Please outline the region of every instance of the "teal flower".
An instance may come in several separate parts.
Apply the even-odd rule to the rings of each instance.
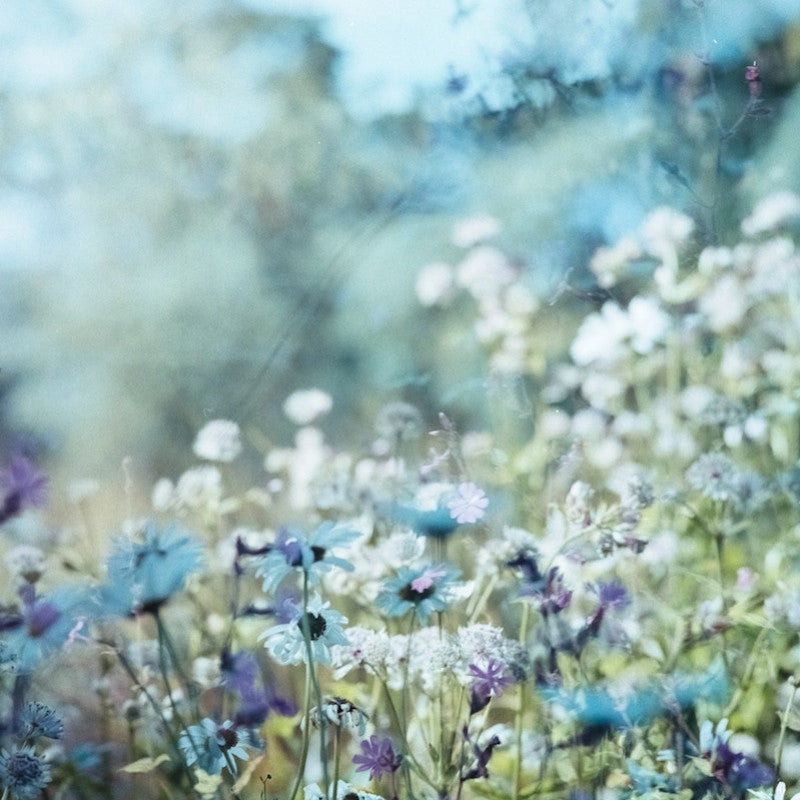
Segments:
[[[432,612],[445,610],[449,604],[456,579],[460,574],[460,570],[444,565],[419,568],[401,567],[394,578],[388,579],[376,600],[377,605],[390,617],[401,616],[412,609],[421,621],[424,625]]]
[[[118,539],[108,561],[108,571],[109,583],[100,591],[104,610],[115,615],[127,616],[145,612],[155,613],[172,596],[183,588],[187,576],[201,567],[201,547],[188,534],[174,526],[160,532],[152,522],[147,524],[143,543],[136,543],[125,537]]]
[[[10,751],[3,750],[0,754],[0,786],[8,791],[11,800],[34,800],[51,781],[51,771],[48,763],[30,747],[19,747],[13,746]]]
[[[236,728],[233,722],[227,720],[220,725],[210,718],[204,718],[199,725],[194,725],[181,732],[177,745],[182,750],[187,766],[196,765],[210,775],[220,774],[225,767],[235,775],[238,768],[235,759],[248,760],[249,756],[242,745],[248,743],[248,734]]]
[[[299,569],[307,573],[311,582],[316,583],[322,574],[336,567],[349,571],[354,570],[351,563],[336,555],[333,551],[347,546],[361,535],[357,531],[326,521],[307,537],[294,531],[283,529],[278,532],[275,543],[261,560],[257,569],[257,575],[263,578],[263,590],[267,593],[273,593],[283,579],[295,569]]]

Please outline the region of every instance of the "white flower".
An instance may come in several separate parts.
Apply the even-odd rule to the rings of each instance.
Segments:
[[[192,508],[197,508],[204,505],[213,506],[218,506],[222,495],[221,476],[219,470],[211,465],[189,469],[180,476],[176,489],[176,497],[179,504]]]
[[[492,238],[499,232],[500,226],[496,219],[487,215],[481,215],[463,220],[456,224],[453,229],[451,240],[457,247],[468,248]]]
[[[283,405],[283,410],[286,416],[294,423],[300,425],[307,425],[326,415],[332,409],[332,399],[328,393],[316,388],[295,391],[287,397]]]
[[[319,595],[315,594],[308,603],[307,612],[298,611],[291,622],[277,625],[265,631],[259,636],[259,640],[266,640],[264,645],[275,659],[282,664],[298,664],[307,660],[308,656],[303,630],[305,618],[308,623],[310,646],[315,663],[331,664],[331,647],[335,645],[348,645],[348,640],[342,627],[347,621],[346,617],[330,608],[330,602],[323,603]]]
[[[646,354],[652,351],[655,344],[662,341],[669,327],[669,317],[653,299],[636,296],[631,299],[627,310],[630,322],[630,335],[632,348],[639,354]]]
[[[791,191],[781,191],[770,195],[760,201],[754,209],[751,215],[742,221],[741,229],[745,236],[754,236],[760,233],[772,230],[800,216],[800,197]]]
[[[460,524],[477,522],[485,516],[485,510],[489,504],[488,499],[482,489],[472,482],[461,483],[457,488],[457,495],[448,501],[449,515]]]
[[[232,461],[241,453],[240,431],[239,426],[234,422],[222,419],[209,421],[198,433],[193,446],[194,453],[199,457],[207,460],[227,463]]]
[[[43,573],[45,568],[45,559],[43,551],[36,546],[18,545],[10,550],[5,557],[5,563],[11,573],[29,583],[36,583]]]
[[[379,796],[363,790],[358,789],[345,781],[339,780],[337,784],[336,796],[341,800],[345,800],[354,797],[358,800],[384,800]],[[333,787],[329,787],[328,798],[316,782],[304,787],[304,800],[330,800],[333,796]]]
[[[177,500],[175,486],[168,478],[161,478],[154,484],[151,494],[151,500],[154,510],[162,512],[168,510],[174,506]]]
[[[600,286],[604,288],[608,288],[616,284],[625,274],[631,261],[642,256],[641,246],[631,237],[625,237],[612,246],[600,247],[594,254],[590,262],[590,268],[597,278]]]
[[[598,361],[607,363],[619,360],[625,351],[623,344],[630,331],[630,318],[615,302],[607,301],[599,312],[594,313],[585,318],[580,327],[570,349],[570,355],[575,363],[582,366]]]
[[[482,246],[475,249],[462,261],[457,270],[456,281],[458,285],[466,289],[478,300],[498,294],[500,289],[512,282],[514,274],[502,252],[493,247]]]
[[[451,267],[445,263],[437,262],[426,266],[419,272],[415,285],[416,293],[420,303],[424,306],[429,307],[437,305],[444,305],[451,299],[453,292],[453,276]]]

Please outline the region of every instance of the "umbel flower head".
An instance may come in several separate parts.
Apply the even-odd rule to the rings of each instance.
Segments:
[[[275,659],[283,664],[298,664],[307,660],[306,632],[308,634],[310,646],[315,663],[331,664],[331,647],[335,645],[345,645],[349,643],[342,627],[347,621],[346,617],[331,608],[329,602],[323,603],[319,595],[314,595],[308,604],[307,610],[298,609],[292,619],[287,623],[275,626],[263,632],[258,638],[266,640],[264,645]]]
[[[424,625],[432,612],[445,610],[448,605],[455,581],[460,574],[460,570],[444,565],[417,568],[401,567],[394,578],[388,579],[376,600],[377,605],[389,616],[401,616],[412,609]]]
[[[108,573],[109,583],[100,591],[104,610],[110,613],[125,616],[146,612],[154,613],[176,593],[182,589],[187,576],[201,566],[201,550],[199,545],[185,532],[174,526],[161,531],[152,523],[148,523],[144,532],[144,541],[138,544],[125,537],[117,540],[108,562]]]

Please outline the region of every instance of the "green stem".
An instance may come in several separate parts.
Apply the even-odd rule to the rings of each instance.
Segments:
[[[294,786],[289,800],[295,800],[298,792],[303,781],[309,748],[310,730],[310,720],[309,716],[311,700],[311,687],[310,672],[306,669],[306,676],[304,696],[304,712],[303,717],[304,721],[300,761],[298,766],[298,770]]]
[[[521,789],[522,767],[522,746],[523,718],[526,701],[526,682],[522,681],[519,691],[519,700],[515,723],[516,751],[516,758],[514,766],[514,800],[519,800]],[[523,603],[519,639],[523,647],[527,640],[527,630],[529,622],[530,608],[529,603]]]
[[[775,776],[773,784],[773,792],[780,778],[780,773],[785,735],[788,727],[788,720],[798,689],[796,678],[792,678],[793,687],[788,701],[781,717],[781,723],[778,743],[776,749],[775,772]]]
[[[321,690],[316,674],[314,657],[312,645],[311,632],[308,608],[309,600],[309,592],[308,573],[304,569],[303,578],[303,613],[301,626],[306,650],[307,669],[313,689],[319,718],[320,744],[320,757],[323,774],[325,797],[327,797],[330,788],[327,762],[326,727],[323,721],[323,706]],[[310,720],[306,719],[306,728],[309,728]]]
[[[334,740],[334,749],[333,756],[334,764],[333,787],[333,793],[332,800],[337,800],[340,769],[340,751],[341,729],[338,725],[335,727]],[[323,722],[321,717],[320,723],[322,726]]]

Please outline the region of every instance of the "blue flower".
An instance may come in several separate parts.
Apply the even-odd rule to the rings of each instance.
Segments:
[[[20,729],[22,733],[22,738],[27,741],[33,741],[39,738],[59,739],[62,735],[64,728],[61,720],[53,709],[41,702],[29,702],[24,708],[20,717]]]
[[[376,600],[377,605],[389,616],[401,616],[412,609],[424,625],[432,612],[445,610],[449,603],[454,583],[461,571],[448,566],[441,565],[421,568],[401,567],[394,578],[388,579]]]
[[[83,593],[67,588],[56,591],[46,597],[37,594],[33,584],[24,584],[19,591],[21,605],[20,609],[0,614],[0,631],[7,631],[7,645],[16,658],[16,668],[22,673],[30,673],[42,659],[61,648],[67,641],[79,615],[87,610],[88,604]]]
[[[248,743],[247,736],[242,736],[242,732],[228,719],[220,725],[210,718],[204,718],[199,725],[194,725],[181,732],[178,742],[179,747],[183,752],[187,766],[196,765],[210,775],[218,775],[225,768],[235,775],[238,769],[235,759],[248,760],[249,756],[242,745]]]
[[[311,582],[316,582],[321,575],[334,567],[352,571],[353,567],[349,562],[335,555],[332,551],[347,546],[361,535],[357,531],[326,521],[307,537],[299,533],[285,529],[280,530],[277,535],[275,544],[261,560],[256,574],[263,578],[263,590],[267,593],[273,593],[283,579],[295,569],[300,569],[307,573]]]
[[[51,771],[48,763],[30,747],[15,747],[9,751],[3,750],[0,754],[0,785],[9,791],[10,797],[14,800],[34,800],[51,781]]]
[[[117,540],[108,562],[109,583],[101,591],[104,610],[112,614],[125,616],[146,612],[155,613],[173,595],[182,589],[187,576],[201,567],[201,548],[188,534],[173,526],[160,532],[152,522],[147,524],[143,543],[135,543],[126,537]]]

